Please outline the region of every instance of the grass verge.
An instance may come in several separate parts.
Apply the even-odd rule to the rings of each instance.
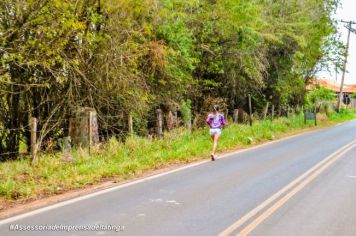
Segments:
[[[128,138],[125,144],[113,138],[102,147],[89,156],[86,150],[76,150],[73,154],[73,162],[64,162],[60,153],[49,155],[42,155],[37,164],[31,165],[28,158],[0,163],[0,211],[12,204],[37,199],[43,197],[62,193],[69,190],[87,187],[109,179],[117,182],[141,176],[151,171],[177,164],[187,163],[207,158],[211,150],[211,141],[206,129],[199,129],[190,133],[183,129],[179,129],[165,134],[164,138],[153,140],[136,136]],[[273,121],[256,121],[252,127],[239,124],[232,124],[224,129],[218,147],[219,152],[240,148],[244,148],[256,144],[294,134],[313,127],[313,122],[308,122],[305,126],[303,116],[293,116],[289,118],[280,118]],[[356,110],[344,110],[340,113],[334,113],[328,118],[324,115],[319,116],[319,127],[324,127],[349,120],[356,119]]]

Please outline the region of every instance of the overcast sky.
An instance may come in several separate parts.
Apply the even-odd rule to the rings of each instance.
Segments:
[[[349,72],[345,74],[345,84],[356,84],[356,34],[351,33],[350,37],[350,41],[348,61],[346,69]],[[342,6],[339,8],[335,17],[337,20],[356,21],[356,0],[341,0]],[[344,26],[346,24],[339,22],[339,30],[342,36],[342,40],[346,46],[347,39],[347,35],[348,31]],[[320,77],[328,77],[335,81],[335,72],[331,73],[321,73]],[[343,73],[339,72],[337,78],[338,76],[338,84],[341,80],[342,74]],[[356,24],[352,27],[356,29]]]

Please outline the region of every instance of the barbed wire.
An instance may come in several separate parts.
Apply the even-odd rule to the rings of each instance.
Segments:
[[[103,115],[97,114],[98,122],[97,126],[101,128],[97,132],[97,136],[100,142],[104,142],[112,138],[116,138],[124,141],[129,134],[128,130],[128,126],[127,122],[129,118],[127,116],[117,115]],[[167,114],[163,113],[162,112],[160,120],[157,116],[146,117],[145,122],[148,135],[154,135],[156,126],[158,121],[162,121],[164,126],[166,127],[168,119],[167,118]],[[76,120],[85,119],[86,115],[81,117],[73,117],[65,118],[51,119],[37,120],[41,127],[42,124],[56,122],[69,122],[72,120]],[[18,128],[7,129],[3,127],[0,127],[0,132],[21,131],[30,131],[29,127],[31,126],[29,123],[28,125]],[[27,151],[26,153],[22,152],[15,151],[11,152],[0,153],[0,156],[6,156],[15,155],[13,156],[29,154]],[[173,117],[173,127],[179,127],[182,123],[182,117],[175,115]],[[104,118],[109,118],[117,119],[115,123],[110,121]],[[62,127],[67,134],[69,127]],[[279,110],[278,108],[274,110],[276,117]],[[269,106],[267,113],[272,110]],[[133,119],[134,124],[136,119]],[[87,117],[89,122],[89,115],[88,117]],[[116,122],[118,121],[124,121],[122,122]],[[40,151],[45,151],[44,149]],[[283,111],[283,107],[281,110]],[[53,129],[53,127],[50,128]]]
[[[111,132],[108,132],[108,135],[101,135],[105,137],[112,135],[115,135],[127,132],[129,117],[121,115],[105,115],[97,114],[98,125],[104,133],[106,129],[107,130],[111,130]],[[165,125],[170,119],[175,126],[182,123],[182,117],[175,115],[171,117],[172,119],[168,118],[167,114],[163,113],[162,114],[160,119],[156,116],[152,117],[146,117],[143,122],[137,121],[142,124],[146,124],[148,129],[149,129],[156,125],[160,121]],[[81,117],[75,117],[52,119],[46,119],[42,120],[38,119],[38,127],[40,127],[47,123],[62,123],[66,123],[77,120],[84,119],[87,117],[83,116]],[[17,128],[8,128],[0,127],[0,132],[21,131],[30,131],[30,124]],[[285,112],[285,109],[274,109],[274,112],[276,115],[281,112]],[[267,112],[268,113],[272,113],[272,108],[273,107],[269,106]],[[68,131],[69,128],[70,127],[61,127]],[[137,122],[134,116],[133,118],[133,123]],[[115,119],[115,121],[110,121],[110,119]],[[233,115],[232,113],[228,115]],[[89,121],[89,115],[88,118]]]
[[[21,154],[19,155],[24,154],[29,154],[26,152],[27,153],[15,152],[8,152],[4,153],[0,153],[0,156],[6,156],[12,154]]]
[[[7,128],[0,128],[0,132],[4,132],[15,131],[30,131],[30,129],[26,129],[30,126],[24,126],[26,127],[14,128],[9,129]]]

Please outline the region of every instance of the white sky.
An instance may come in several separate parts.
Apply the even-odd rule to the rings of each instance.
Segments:
[[[351,32],[349,49],[348,62],[346,66],[347,73],[345,74],[345,78],[344,82],[347,84],[356,84],[356,34]],[[341,7],[337,11],[337,15],[336,13],[335,19],[339,20],[352,21],[356,22],[356,0],[341,0]],[[348,30],[344,27],[345,23],[339,22],[339,31],[341,34],[341,38],[345,45],[347,41],[347,36]],[[319,77],[326,77],[331,79],[335,81],[336,78],[334,70],[330,73],[326,72],[320,73]],[[341,81],[342,73],[343,72],[339,71],[337,77],[337,82],[340,83]],[[356,24],[352,27],[356,29]]]

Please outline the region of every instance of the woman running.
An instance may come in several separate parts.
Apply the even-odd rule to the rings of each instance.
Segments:
[[[209,114],[206,121],[210,127],[210,135],[212,139],[213,143],[211,158],[212,161],[215,161],[216,157],[216,155],[215,154],[218,141],[219,138],[222,132],[221,130],[225,123],[224,115],[223,114],[219,112],[219,107],[216,105],[214,105],[213,110],[214,108],[214,112]]]

